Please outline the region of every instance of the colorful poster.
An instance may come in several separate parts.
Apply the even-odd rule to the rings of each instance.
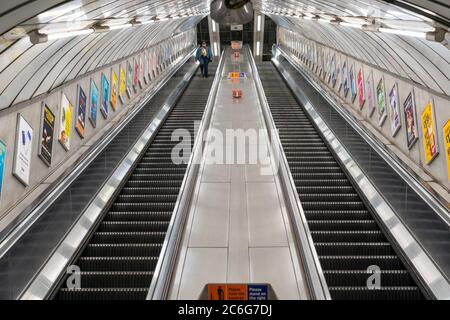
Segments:
[[[126,88],[127,94],[129,98],[131,98],[133,82],[133,67],[131,63],[129,62],[127,62],[128,66]]]
[[[418,139],[417,123],[415,105],[413,99],[413,95],[411,91],[406,99],[403,104],[405,120],[406,132],[406,136],[408,149],[411,149],[412,147]]]
[[[0,139],[0,201],[1,203],[2,195],[3,181],[5,168],[6,154],[7,149],[6,144],[2,141]]]
[[[385,93],[384,82],[383,78],[381,78],[376,88],[376,102],[378,111],[379,119],[379,126],[382,126],[384,122],[387,117],[387,113],[386,100]]]
[[[133,87],[136,93],[138,85],[139,69],[138,63],[135,58],[134,62],[133,77]]]
[[[450,180],[450,121],[449,119],[445,125],[444,125],[443,129],[445,148],[447,164],[448,180],[449,182]],[[1,194],[1,179],[0,181],[0,196]],[[1,168],[1,154],[0,155],[0,170]],[[1,178],[1,170],[0,172],[0,180]]]
[[[45,164],[50,167],[51,166],[53,147],[53,142],[55,123],[55,117],[50,109],[47,104],[43,103],[42,109],[41,130],[41,137],[38,150],[38,154]]]
[[[438,150],[436,133],[435,126],[433,105],[433,101],[430,100],[422,113],[422,130],[423,140],[425,155],[425,160],[426,164],[430,164],[437,155],[439,151]]]
[[[331,83],[333,88],[335,87],[337,79],[336,68],[336,57],[334,54],[331,61]]]
[[[70,150],[71,125],[73,106],[67,98],[65,94],[62,94],[61,102],[60,125],[59,137],[59,141],[66,151]]]
[[[358,101],[359,109],[362,110],[365,102],[365,95],[364,80],[363,69],[361,68],[358,72],[357,79],[358,97]]]
[[[357,94],[357,87],[355,75],[354,66],[352,65],[349,72],[350,84],[351,97],[351,101],[354,102],[356,98]]]
[[[97,115],[98,111],[99,93],[98,89],[93,79],[91,79],[90,92],[90,109],[89,118],[91,123],[94,128],[96,127]]]
[[[118,86],[118,80],[116,72],[113,69],[111,72],[111,96],[110,103],[113,110],[115,112],[117,108],[117,104]]]
[[[107,119],[108,115],[109,97],[109,83],[104,73],[102,73],[101,80],[102,95],[101,98],[101,105],[100,110],[104,118]]]
[[[395,84],[392,88],[389,94],[390,117],[391,125],[391,131],[392,137],[396,135],[401,126],[401,119],[398,101],[398,94],[397,85]]]
[[[371,118],[375,110],[375,106],[374,89],[373,72],[371,71],[366,81],[367,85],[366,87],[367,89],[367,101],[368,107],[367,105],[368,116]]]
[[[75,128],[77,132],[82,139],[85,137],[86,113],[87,103],[87,98],[85,93],[81,86],[78,86],[78,101],[77,118],[75,126]]]
[[[18,113],[17,120],[16,130],[15,153],[13,165],[13,174],[20,182],[26,186],[29,186],[29,181],[31,164],[31,160],[33,140],[33,129],[23,117]]]
[[[144,72],[143,77],[145,84],[148,84],[148,80],[147,79],[149,70],[148,72],[148,65],[149,67],[147,52],[146,54],[145,52],[143,61],[144,63]]]
[[[342,68],[342,79],[344,91],[344,95],[346,98],[349,90],[348,75],[347,64],[345,61]]]
[[[138,78],[140,88],[142,89],[144,85],[144,66],[142,58],[142,56],[140,56],[139,59],[139,80]]]
[[[121,64],[119,68],[120,72],[120,80],[119,93],[119,98],[121,101],[123,105],[124,103],[125,94],[126,88],[126,71]]]

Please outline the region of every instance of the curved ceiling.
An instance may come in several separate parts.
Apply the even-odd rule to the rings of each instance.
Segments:
[[[66,82],[119,60],[170,37],[174,34],[194,28],[209,9],[209,1],[199,0],[140,0],[83,0],[63,1],[41,0],[30,1],[2,0],[0,4],[0,31],[5,32],[0,38],[0,110],[50,91]],[[36,30],[47,33],[88,28],[93,25],[107,21],[109,25],[127,23],[136,18],[150,18],[156,21],[150,24],[143,24],[124,29],[65,38],[38,44],[32,44],[26,33]]]
[[[441,94],[450,95],[450,51],[444,44],[414,37],[366,31],[359,29],[333,24],[282,15],[279,14],[280,8],[289,15],[304,13],[320,16],[360,17],[377,18],[394,25],[415,25],[420,28],[434,26],[435,22],[428,18],[388,3],[376,0],[355,0],[351,1],[331,0],[273,0],[269,1],[255,0],[255,7],[267,14],[279,25],[300,34],[305,38],[327,46],[363,61],[413,81]]]
[[[0,110],[50,91],[67,82],[139,51],[169,37],[173,34],[193,28],[209,11],[210,0],[18,0],[1,0],[0,8]],[[278,24],[301,34],[306,38],[323,44],[411,80],[441,94],[450,95],[450,51],[444,44],[417,38],[364,31],[357,29],[280,15],[280,11],[291,14],[305,12],[338,16],[378,18],[388,23],[425,26],[436,25],[432,18],[437,21],[450,20],[448,0],[252,0],[255,8],[267,14]],[[94,33],[40,43],[32,44],[27,34],[35,29],[45,33],[89,28],[104,23],[129,23],[142,18],[156,19],[154,23],[101,33]]]

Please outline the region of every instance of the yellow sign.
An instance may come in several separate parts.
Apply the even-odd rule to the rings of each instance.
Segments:
[[[126,76],[125,67],[124,69],[121,65],[120,67],[120,84],[119,93],[120,97],[124,98],[126,87]]]
[[[231,72],[228,74],[228,78],[231,79],[239,79],[240,77],[240,73],[238,72]]]
[[[118,83],[118,79],[116,74],[114,70],[112,70],[111,83],[111,100],[110,102],[113,110],[116,111],[117,101],[117,95]]]
[[[208,284],[208,300],[247,300],[247,289],[248,291],[247,285],[239,284]]]
[[[425,158],[426,163],[429,164],[437,156],[438,152],[437,140],[436,135],[434,120],[433,111],[433,104],[431,100],[430,100],[422,113],[422,130]]]
[[[443,129],[445,148],[447,162],[448,174],[448,179],[450,182],[450,121],[449,119],[445,125],[444,125]]]

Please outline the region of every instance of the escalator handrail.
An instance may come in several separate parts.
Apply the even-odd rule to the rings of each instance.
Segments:
[[[182,240],[184,226],[189,212],[189,206],[195,186],[200,166],[202,154],[206,143],[203,138],[208,127],[209,127],[214,105],[216,98],[221,77],[223,72],[225,60],[224,57],[226,50],[224,50],[221,55],[214,79],[201,122],[196,133],[196,137],[192,151],[174,209],[173,213],[166,235],[148,293],[147,300],[165,300],[167,297],[174,268]]]
[[[92,201],[46,262],[21,295],[20,299],[27,300],[46,299],[53,293],[56,286],[64,274],[68,265],[74,258],[79,250],[92,233],[99,220],[116,196],[146,149],[176,104],[180,96],[188,85],[198,69],[198,62],[190,68],[185,76],[167,98],[162,107],[155,117],[131,147],[129,151],[96,195]]]
[[[311,297],[316,300],[330,300],[331,298],[322,268],[314,244],[303,208],[296,190],[295,183],[277,131],[261,81],[257,67],[252,54],[248,53],[257,91],[267,128],[271,136],[271,146],[274,155],[278,154],[280,169],[279,175],[282,181],[282,185],[286,198],[286,203],[290,208],[289,212],[291,220],[298,250],[303,263]]]

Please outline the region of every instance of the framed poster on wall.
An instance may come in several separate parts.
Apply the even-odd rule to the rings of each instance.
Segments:
[[[71,102],[70,102],[67,97],[63,92],[61,100],[60,125],[59,128],[59,141],[65,150],[68,151],[70,150],[71,128],[72,113],[73,109]]]
[[[331,80],[331,84],[333,88],[335,87],[337,78],[336,75],[336,55],[334,54],[331,61],[331,74],[330,78]]]
[[[148,57],[147,53],[144,53],[144,73],[143,77],[145,84],[148,84],[148,79],[147,81],[148,73],[148,68],[149,64],[148,61]]]
[[[99,96],[99,92],[97,87],[93,79],[91,79],[90,88],[90,106],[89,119],[93,127],[96,128],[97,115],[98,111]]]
[[[137,90],[137,88],[139,84],[138,82],[139,72],[139,68],[138,63],[136,59],[134,59],[133,78],[133,88],[136,94]]]
[[[423,109],[421,120],[422,124],[423,146],[424,144],[425,160],[426,164],[430,164],[435,158],[439,154],[438,148],[436,132],[435,126],[434,111],[433,100],[430,100],[427,104],[424,110]]]
[[[450,181],[450,120],[448,120],[444,126],[443,129],[445,149],[447,165],[447,169],[448,181]],[[0,196],[1,194],[1,179],[0,181]],[[0,172],[0,180],[1,178],[1,170]],[[0,167],[1,165],[1,163],[0,163]],[[1,149],[1,145],[0,147]],[[0,156],[1,157],[1,153]],[[1,162],[1,159],[0,160],[0,161]],[[1,196],[0,198],[1,200]]]
[[[39,143],[38,151],[38,155],[47,166],[50,167],[52,161],[53,143],[55,124],[55,116],[48,106],[44,101],[42,104],[41,127],[41,135]]]
[[[353,102],[355,101],[357,94],[357,87],[355,75],[354,65],[353,64],[350,68],[349,74],[350,82],[351,100]]]
[[[373,72],[372,70],[366,80],[367,98],[367,107],[368,117],[372,117],[373,114],[375,110],[374,84],[373,77]]]
[[[344,91],[344,97],[347,97],[347,95],[349,91],[348,74],[347,66],[347,62],[346,61],[343,63],[342,72],[342,79]]]
[[[102,73],[101,78],[101,89],[102,87],[101,103],[100,110],[104,118],[107,119],[108,115],[109,99],[109,83],[104,73]]]
[[[393,137],[396,135],[399,130],[401,126],[401,119],[398,101],[398,93],[397,84],[395,84],[389,93],[390,118],[391,124],[391,133]]]
[[[342,80],[341,67],[340,63],[337,64],[336,73],[337,90],[338,93],[342,92],[341,91],[342,87]]]
[[[379,121],[379,126],[382,126],[387,117],[386,94],[385,96],[384,80],[383,77],[379,80],[377,87],[376,88],[376,102],[378,111]]]
[[[119,88],[119,98],[122,104],[126,103],[125,102],[126,81],[126,72],[125,68],[121,65],[119,67],[119,72],[120,72],[119,76],[120,78],[119,83],[120,81]]]
[[[414,102],[413,93],[414,92],[410,92],[403,104],[405,124],[406,130],[406,137],[407,145],[408,149],[411,149],[418,139],[418,135],[415,104]]]
[[[362,110],[365,102],[365,92],[364,79],[363,70],[361,67],[360,70],[358,72],[357,78],[358,98],[358,105],[360,110]]]
[[[83,139],[85,136],[86,115],[87,103],[87,98],[85,93],[81,86],[79,84],[78,89],[78,98],[77,105],[78,105],[76,122],[75,127],[76,130],[79,136]]]
[[[111,70],[111,96],[110,103],[112,108],[114,112],[117,110],[117,105],[118,87],[118,78],[116,73],[115,70]]]
[[[142,58],[142,56],[139,56],[139,75],[138,79],[139,87],[142,89],[144,86],[144,64]]]
[[[26,186],[30,185],[29,184],[31,161],[32,150],[33,140],[33,128],[29,124],[22,116],[23,115],[19,114],[17,116],[16,132],[15,149],[15,154],[13,164],[13,174],[20,182]]]
[[[4,176],[5,167],[6,157],[7,147],[5,143],[1,140],[0,141],[0,204],[2,199],[2,195]]]
[[[129,98],[131,98],[133,82],[133,66],[128,60],[127,65],[127,74],[126,89],[128,97]]]

